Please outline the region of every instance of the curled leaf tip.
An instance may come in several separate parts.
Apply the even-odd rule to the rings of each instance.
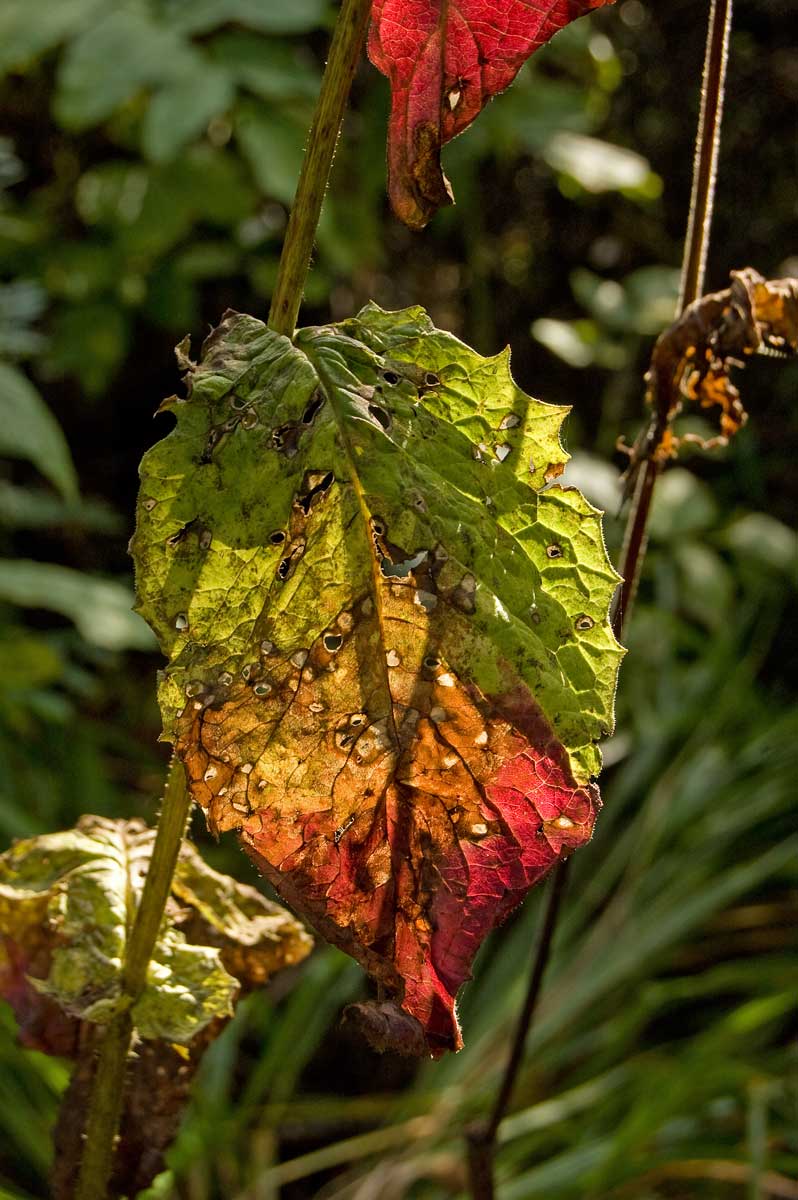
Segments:
[[[527,58],[570,21],[613,0],[462,0],[456,5],[444,0],[375,0],[368,49],[372,63],[389,78],[392,96],[388,138],[389,193],[395,214],[412,229],[421,230],[440,207],[453,202],[452,190],[440,166],[440,148],[467,128],[491,98],[508,87]]]

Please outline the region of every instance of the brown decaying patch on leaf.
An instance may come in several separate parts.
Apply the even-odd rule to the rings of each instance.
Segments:
[[[653,409],[651,422],[631,449],[619,441],[619,449],[631,456],[626,478],[628,494],[640,463],[648,459],[661,463],[676,457],[682,443],[694,443],[706,450],[726,445],[748,419],[739,392],[730,377],[731,368],[744,366],[744,360],[754,354],[789,356],[798,352],[798,280],[789,278],[768,282],[751,267],[731,273],[731,287],[703,297],[687,307],[679,319],[659,337],[654,349],[647,381],[646,399]],[[706,440],[689,433],[676,438],[670,427],[686,401],[697,405],[702,409],[718,413],[719,434]]]
[[[10,1004],[17,1018],[19,1039],[28,1048],[76,1061],[60,1110],[55,1134],[56,1156],[51,1186],[54,1200],[68,1200],[72,1197],[82,1154],[85,1119],[103,1027],[67,1014],[55,1000],[39,991],[34,983],[49,976],[54,950],[65,943],[57,916],[52,915],[52,889],[43,890],[36,899],[24,886],[25,904],[16,904],[13,885],[6,885],[0,893],[0,996]],[[291,915],[250,887],[220,875],[206,866],[192,844],[184,840],[167,904],[167,922],[192,944],[217,947],[225,970],[240,983],[239,998],[265,983],[276,971],[305,957],[313,946],[309,935]],[[225,1026],[228,1019],[216,1017],[197,1033],[186,1047],[175,1047],[160,1039],[135,1038],[125,1083],[125,1100],[109,1196],[132,1195],[147,1187],[164,1166],[163,1155],[175,1137],[191,1084],[204,1052]],[[78,821],[77,831],[91,837],[98,829],[124,845],[146,836],[147,828],[141,820],[115,821],[86,814]]]
[[[422,1024],[432,1054],[462,1045],[453,1002],[485,934],[506,916],[557,859],[590,838],[599,801],[596,788],[575,786],[565,754],[527,689],[508,671],[500,694],[486,697],[457,673],[467,665],[473,634],[463,613],[472,599],[467,587],[422,563],[407,578],[385,577],[378,582],[379,610],[370,597],[363,597],[332,624],[336,650],[327,650],[324,635],[305,651],[285,658],[271,641],[259,695],[248,682],[236,683],[210,704],[189,701],[179,722],[177,749],[186,764],[194,798],[206,809],[212,830],[238,829],[245,849],[286,900],[308,916],[324,936],[360,960],[387,996]],[[390,1038],[393,1021],[381,1021],[378,1041]],[[271,741],[278,734],[286,754],[275,754]],[[406,1048],[407,1028],[397,1035],[397,1046]]]
[[[190,1094],[191,1085],[206,1049],[213,1043],[227,1023],[227,1019],[215,1019],[193,1039],[188,1047],[174,1047],[161,1040],[138,1041],[128,1063],[125,1081],[125,1099],[108,1196],[113,1197],[133,1197],[149,1186],[165,1167],[164,1156],[176,1135]],[[54,1134],[55,1157],[51,1182],[52,1200],[73,1200],[82,1153],[85,1119],[95,1072],[99,1039],[96,1027],[82,1029],[81,1051],[62,1102]]]

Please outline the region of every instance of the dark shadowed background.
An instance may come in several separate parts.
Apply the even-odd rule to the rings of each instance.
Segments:
[[[0,840],[70,827],[82,812],[155,818],[166,759],[155,701],[156,651],[146,626],[131,613],[130,535],[140,455],[169,428],[156,405],[180,386],[172,346],[188,331],[198,343],[228,306],[264,317],[335,7],[322,0],[3,0],[0,12]],[[739,380],[751,419],[732,447],[710,457],[694,450],[663,479],[618,699],[618,730],[606,746],[605,807],[593,844],[577,856],[551,971],[497,1166],[501,1198],[798,1198],[797,679],[798,364],[756,359]],[[707,2],[621,0],[562,33],[443,157],[458,201],[418,236],[392,219],[383,194],[387,82],[363,62],[318,237],[303,323],[345,318],[371,297],[388,309],[421,302],[437,322],[489,354],[510,343],[517,382],[544,401],[573,404],[564,439],[575,460],[566,477],[608,512],[607,543],[619,544],[616,437],[633,438],[642,419],[642,377],[655,335],[672,319],[688,204]],[[521,995],[541,900],[537,894],[486,944],[461,1004],[466,1050],[437,1065],[377,1057],[337,1026],[342,1006],[365,993],[360,968],[328,948],[245,1003],[203,1065],[186,1125],[151,1195],[189,1200],[295,1198],[459,1197],[466,1193],[460,1129],[491,1097]],[[738,0],[707,288],[725,287],[730,269],[751,265],[770,278],[798,272],[798,14],[793,0]],[[0,1005],[0,1200],[47,1197],[50,1128],[67,1076],[66,1064],[17,1048],[10,1010]],[[212,864],[254,883],[253,869],[230,842],[212,843],[198,818],[193,834]],[[709,433],[706,418],[690,414],[682,427]]]

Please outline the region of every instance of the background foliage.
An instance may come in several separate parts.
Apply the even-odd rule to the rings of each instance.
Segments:
[[[199,339],[227,306],[264,315],[333,13],[326,0],[61,0],[57,5],[7,0],[0,13],[0,264],[0,839],[70,827],[82,812],[153,819],[164,771],[153,676],[159,662],[146,626],[130,613],[129,535],[139,457],[158,435],[150,419],[158,401],[178,387],[171,345],[188,330]],[[501,1197],[798,1196],[795,906],[798,888],[793,800],[798,758],[794,608],[796,597],[796,366],[753,362],[743,382],[752,422],[725,455],[692,456],[664,479],[619,698],[619,729],[606,748],[605,807],[595,841],[574,860],[570,899],[514,1112],[502,1128]],[[623,1],[562,33],[444,157],[459,203],[415,236],[389,217],[384,197],[385,81],[363,64],[326,206],[303,320],[341,319],[371,297],[385,307],[424,302],[436,322],[489,353],[510,342],[519,385],[550,402],[575,404],[566,429],[571,479],[609,511],[608,540],[618,543],[615,436],[636,433],[650,339],[671,318],[687,204],[706,6],[696,0]],[[538,895],[488,943],[462,1005],[466,1051],[435,1066],[374,1057],[337,1025],[342,1005],[363,993],[359,968],[329,948],[246,1003],[205,1061],[191,1113],[155,1193],[172,1197],[293,1197],[460,1196],[465,1188],[459,1124],[482,1109],[495,1084],[541,904]],[[729,269],[750,263],[769,277],[796,273],[795,128],[798,58],[790,0],[738,0],[709,287],[725,287]],[[50,1126],[67,1077],[65,1064],[20,1050],[6,1009],[0,1017],[0,1197],[46,1197]],[[199,821],[193,832],[213,864],[252,882],[252,870],[230,845],[213,846]]]

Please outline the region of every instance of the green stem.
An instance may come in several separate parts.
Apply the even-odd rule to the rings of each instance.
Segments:
[[[282,250],[268,322],[271,329],[288,336],[293,336],[311,259],[318,222],[350,89],[363,47],[371,11],[371,0],[343,0],[332,39],[330,50]]]
[[[161,925],[190,809],[190,798],[182,765],[174,758],[168,778],[151,859],[128,941],[122,975],[122,1009],[109,1024],[103,1034],[94,1075],[84,1133],[84,1146],[74,1200],[105,1200],[113,1166],[115,1146],[123,1107],[125,1074],[133,1033],[132,1006],[145,986],[147,971]]]

